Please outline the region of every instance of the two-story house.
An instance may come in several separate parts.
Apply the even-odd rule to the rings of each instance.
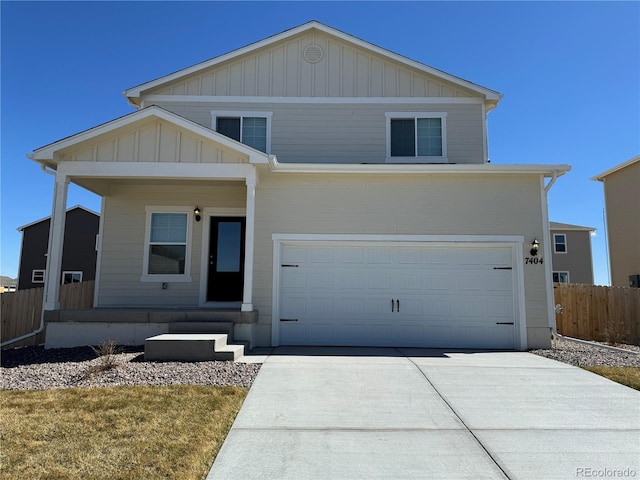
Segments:
[[[591,180],[603,182],[604,192],[609,260],[610,264],[611,280],[613,286],[640,288],[640,154],[631,159],[595,176]]]
[[[63,284],[80,282],[95,279],[97,253],[96,249],[100,218],[99,214],[78,205],[68,209],[65,214],[65,226],[63,250],[61,268],[58,281]],[[18,290],[44,287],[50,227],[50,217],[46,217],[17,228],[22,234],[21,249],[18,276]]]
[[[50,254],[48,272],[60,270],[67,185],[71,181],[102,196],[101,227],[94,311],[90,322],[58,311],[58,282],[48,282],[44,307],[57,317],[47,330],[48,345],[87,343],[105,335],[125,343],[142,343],[145,337],[167,330],[166,317],[225,309],[238,311],[234,336],[255,345],[356,345],[525,349],[550,346],[550,329],[554,327],[552,277],[547,202],[547,193],[557,178],[570,169],[568,165],[494,165],[488,161],[487,116],[502,99],[502,94],[412,60],[314,21],[128,90],[123,93],[136,112],[32,151],[29,157],[56,172],[52,233],[56,247]]]
[[[556,222],[550,222],[550,228],[552,248],[553,281],[559,283],[593,284],[593,269],[591,236],[596,230],[595,228]]]

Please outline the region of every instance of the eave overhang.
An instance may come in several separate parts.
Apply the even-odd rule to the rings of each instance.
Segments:
[[[301,173],[318,174],[323,173],[332,174],[423,174],[427,175],[442,174],[491,175],[519,175],[526,174],[547,177],[558,177],[571,170],[571,165],[540,165],[536,164],[518,165],[456,164],[320,164],[298,163],[279,163],[275,157],[270,157],[269,162],[270,171],[280,173]]]
[[[618,171],[634,164],[640,162],[640,155],[639,155],[629,160],[591,178],[589,179],[594,181],[598,181],[605,182],[605,177]]]
[[[57,168],[59,153],[66,149],[78,146],[83,143],[91,141],[101,136],[152,118],[165,121],[179,127],[190,131],[197,135],[215,142],[246,155],[249,159],[249,163],[256,164],[267,164],[270,156],[185,118],[157,106],[150,106],[145,108],[52,143],[39,148],[27,155],[28,158],[53,169]]]

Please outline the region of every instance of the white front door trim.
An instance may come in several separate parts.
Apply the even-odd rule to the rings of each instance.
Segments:
[[[523,252],[524,242],[524,236],[493,235],[400,235],[378,234],[273,234],[273,273],[271,345],[277,347],[280,343],[280,321],[281,257],[284,246],[294,244],[362,244],[375,244],[380,246],[409,245],[450,246],[454,244],[473,246],[503,246],[511,248],[513,255],[513,280],[515,323],[516,338],[515,343],[515,349],[524,350],[527,346],[527,336],[524,285],[524,256]]]

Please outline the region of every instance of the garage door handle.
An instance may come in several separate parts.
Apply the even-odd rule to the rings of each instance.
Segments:
[[[394,309],[394,304],[395,306],[394,301],[394,299],[392,299],[391,302],[392,312],[396,311]]]
[[[299,320],[297,319],[281,318],[280,321],[283,322],[296,322]]]
[[[398,298],[396,301],[396,309],[399,314],[400,311],[400,302]]]
[[[496,322],[497,325],[514,325],[514,322]]]

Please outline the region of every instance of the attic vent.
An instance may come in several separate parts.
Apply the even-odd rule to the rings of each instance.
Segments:
[[[306,46],[303,52],[303,56],[306,62],[314,64],[319,62],[323,59],[324,53],[323,49],[318,45],[313,44]]]

